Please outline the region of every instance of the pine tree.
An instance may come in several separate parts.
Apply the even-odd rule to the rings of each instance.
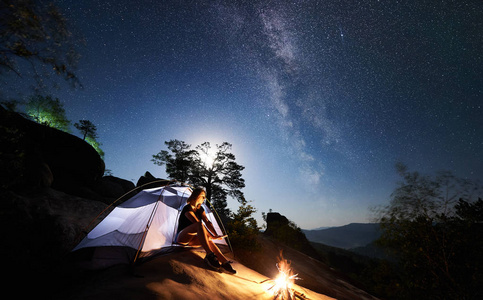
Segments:
[[[96,127],[91,121],[87,120],[79,120],[79,123],[75,123],[74,126],[81,132],[83,136],[83,140],[86,140],[86,137],[90,137],[92,139],[96,139],[98,138],[97,133],[97,129]]]

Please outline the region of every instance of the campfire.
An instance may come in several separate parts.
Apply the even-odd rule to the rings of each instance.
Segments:
[[[279,272],[276,278],[268,281],[274,282],[267,290],[273,294],[274,299],[287,300],[303,299],[307,299],[303,294],[296,291],[293,287],[294,281],[301,278],[296,277],[299,274],[294,274],[291,268],[291,264],[288,260],[284,259],[280,251],[279,261],[276,265]]]

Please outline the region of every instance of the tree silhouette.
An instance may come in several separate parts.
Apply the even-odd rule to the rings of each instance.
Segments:
[[[232,145],[227,142],[217,145],[213,152],[209,142],[203,143],[192,150],[190,145],[178,140],[173,140],[164,143],[168,146],[168,151],[164,150],[153,156],[152,161],[159,166],[166,165],[166,172],[171,179],[176,179],[180,181],[187,182],[197,186],[202,186],[206,188],[207,196],[210,200],[218,213],[228,216],[230,212],[227,208],[227,196],[231,196],[241,203],[244,201],[244,196],[241,190],[245,185],[241,172],[244,168],[235,161],[235,155],[230,152]]]
[[[232,246],[238,249],[246,249],[251,251],[258,250],[262,247],[258,242],[257,238],[260,229],[253,215],[256,211],[255,207],[249,204],[249,201],[243,200],[236,213],[230,213],[230,219],[226,225],[227,232],[229,233],[230,239]]]
[[[407,299],[476,299],[483,296],[483,275],[481,271],[483,266],[483,256],[481,252],[483,245],[483,229],[481,225],[483,221],[483,200],[477,199],[481,191],[477,183],[456,177],[448,172],[441,172],[434,176],[424,176],[417,172],[409,172],[404,165],[398,163],[397,168],[402,180],[391,196],[390,204],[381,208],[377,213],[383,232],[378,244],[390,250],[398,260],[404,275],[400,284],[402,290],[401,297]]]
[[[246,186],[240,172],[245,168],[235,162],[235,155],[230,151],[233,145],[225,141],[221,145],[217,145],[213,153],[211,146],[208,141],[196,147],[197,153],[197,157],[195,167],[193,170],[193,174],[190,178],[194,184],[204,186],[217,211],[228,214],[226,199],[228,194],[242,204],[244,200],[244,196],[240,189]]]
[[[91,121],[87,120],[79,120],[79,122],[74,124],[75,127],[81,132],[83,136],[83,140],[84,140],[92,146],[98,153],[103,160],[105,155],[104,151],[100,148],[101,144],[97,140],[98,136],[97,133],[97,129],[96,127]]]
[[[36,80],[38,89],[43,89],[45,79],[55,74],[64,78],[75,86],[80,84],[74,72],[80,56],[77,50],[82,41],[76,40],[68,28],[67,21],[53,2],[26,0],[2,0],[0,4],[0,18],[1,22],[0,31],[0,74],[12,72],[22,78],[26,75],[31,76]],[[20,60],[27,63],[19,64]]]
[[[195,150],[190,150],[191,145],[186,144],[184,141],[180,141],[175,139],[165,143],[169,150],[162,150],[157,154],[153,155],[152,161],[157,165],[161,166],[166,165],[166,172],[171,179],[175,179],[184,182],[188,182],[192,171],[194,167],[197,154]]]
[[[97,139],[97,129],[96,127],[91,121],[87,120],[79,120],[79,122],[74,124],[75,127],[80,131],[83,136],[83,140],[86,140],[86,137],[90,137],[92,139]]]

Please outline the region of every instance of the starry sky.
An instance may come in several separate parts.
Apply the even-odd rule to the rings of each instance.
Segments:
[[[394,0],[342,1],[329,0],[251,1],[58,0],[57,4],[70,23],[73,33],[84,36],[86,44],[79,49],[82,56],[76,73],[83,85],[83,89],[62,88],[51,93],[63,102],[68,116],[73,122],[87,118],[96,125],[105,155],[106,166],[114,175],[134,182],[147,171],[158,177],[166,177],[163,167],[156,166],[150,161],[153,154],[165,149],[164,141],[178,139],[195,146],[207,141],[213,145],[230,142],[238,163],[244,166],[243,177],[246,181],[245,196],[257,210],[257,220],[262,224],[261,212],[277,211],[304,229],[371,221],[370,207],[387,203],[399,179],[395,170],[395,162],[403,162],[412,170],[428,174],[449,169],[459,176],[471,179],[483,179],[483,1],[398,1]],[[229,199],[229,207],[236,211],[238,204]]]

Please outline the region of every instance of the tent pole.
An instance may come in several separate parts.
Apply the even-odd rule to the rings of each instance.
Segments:
[[[135,256],[132,263],[135,264],[136,261],[139,256],[139,252],[140,253],[146,237],[149,229],[151,225],[158,207],[160,199],[158,197],[158,201],[157,199],[156,204],[152,211],[147,223],[146,226],[145,230],[141,239]],[[163,188],[160,194],[160,197],[162,197],[162,191],[165,189]]]
[[[222,221],[217,212],[211,203],[207,197],[206,200],[210,206],[215,215],[215,218],[217,218],[218,223],[221,224],[222,233],[226,235],[227,235],[226,240],[227,240],[230,251],[231,252],[232,252],[234,256],[234,254],[233,249],[229,240],[229,237],[227,232]]]
[[[146,225],[146,228],[140,241],[135,257],[134,258],[133,263],[134,265],[140,253],[149,229],[151,225],[158,207],[161,198],[166,185],[161,189],[161,191],[159,197],[156,202],[156,204],[152,211],[150,216]]]

